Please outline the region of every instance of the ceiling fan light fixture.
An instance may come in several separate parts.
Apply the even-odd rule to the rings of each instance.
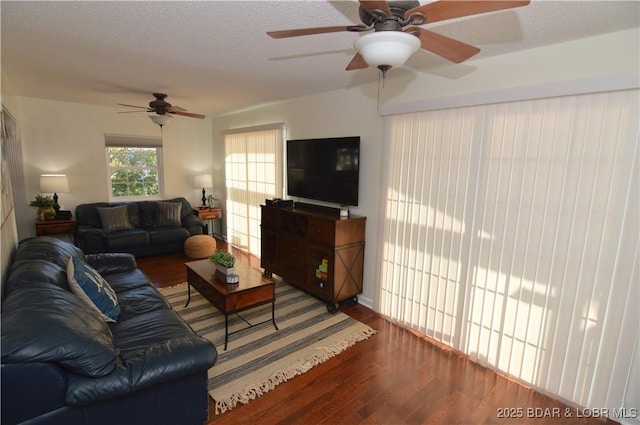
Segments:
[[[368,64],[375,67],[386,66],[395,68],[403,65],[413,53],[414,53],[420,48],[421,42],[419,38],[411,34],[400,31],[379,31],[361,36],[355,43],[355,48]]]
[[[149,115],[149,117],[153,122],[161,127],[165,126],[166,124],[170,123],[173,118],[169,115],[165,114],[159,115],[161,114],[155,114],[153,115]]]

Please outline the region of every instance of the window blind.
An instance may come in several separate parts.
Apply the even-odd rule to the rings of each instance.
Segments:
[[[105,147],[152,147],[161,148],[163,144],[163,141],[161,137],[145,136],[131,136],[127,135],[105,134]]]
[[[639,207],[639,90],[621,91],[514,102],[390,116],[384,119],[387,132],[383,244],[381,259],[379,310],[391,319],[468,354],[470,358],[540,390],[589,408],[620,408],[640,321]]]
[[[282,124],[271,125],[230,131],[225,134],[225,170],[227,189],[227,203],[226,210],[229,242],[234,246],[260,257],[260,227],[261,215],[260,206],[268,198],[281,197],[283,192],[283,170],[282,165],[284,128]]]

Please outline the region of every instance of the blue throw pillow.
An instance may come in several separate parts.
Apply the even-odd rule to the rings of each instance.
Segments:
[[[100,313],[105,321],[110,322],[115,322],[118,318],[120,314],[120,309],[115,292],[108,283],[97,271],[80,259],[76,257],[71,257],[68,264],[67,271],[68,283],[71,291],[81,298]]]

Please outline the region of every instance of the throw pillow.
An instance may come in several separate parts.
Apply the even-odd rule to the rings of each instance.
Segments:
[[[147,228],[155,227],[156,211],[156,207],[157,201],[139,201],[138,204],[140,214],[141,224],[142,227]]]
[[[181,226],[181,203],[165,202],[157,202],[156,213],[156,226]]]
[[[127,206],[123,205],[121,206],[115,207],[97,208],[101,221],[103,230],[108,233],[120,230],[127,230],[133,228],[129,218]]]
[[[68,283],[71,291],[77,295],[88,304],[102,315],[103,319],[108,322],[115,322],[118,318],[120,314],[120,309],[115,292],[104,278],[94,269],[82,260],[73,256],[69,261],[67,269]]]

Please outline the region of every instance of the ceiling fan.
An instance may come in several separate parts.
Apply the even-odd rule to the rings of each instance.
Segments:
[[[144,111],[122,111],[119,113],[142,112],[152,112],[157,115],[150,115],[150,118],[161,127],[167,123],[172,118],[170,114],[180,115],[183,116],[200,119],[204,119],[205,115],[186,112],[187,110],[178,106],[174,106],[165,100],[167,95],[163,93],[153,93],[155,100],[149,102],[149,106],[145,107],[120,103],[121,106],[144,109]]]
[[[345,69],[353,70],[376,66],[385,74],[388,69],[403,65],[410,55],[420,48],[429,51],[455,63],[460,63],[480,52],[478,48],[456,40],[416,26],[461,17],[513,8],[528,5],[530,1],[441,0],[422,5],[416,0],[359,0],[359,14],[362,24],[360,25],[308,28],[266,32],[272,38],[283,38],[344,31],[363,32],[374,30],[374,33],[365,35],[356,40],[355,47],[358,52]]]

